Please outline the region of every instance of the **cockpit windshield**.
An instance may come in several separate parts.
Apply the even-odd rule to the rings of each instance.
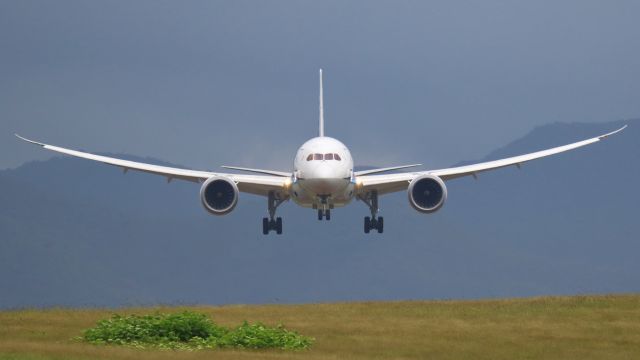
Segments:
[[[330,153],[322,154],[317,153],[313,154],[309,154],[306,159],[306,161],[319,160],[334,160],[341,161],[341,157],[338,154],[334,153]]]

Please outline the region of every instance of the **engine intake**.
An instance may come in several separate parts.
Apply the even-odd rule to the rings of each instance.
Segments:
[[[230,213],[235,207],[237,203],[239,191],[234,181],[224,177],[211,177],[204,182],[201,188],[200,193],[201,201],[206,210],[210,213],[216,215],[224,215]]]
[[[447,196],[447,190],[443,180],[434,175],[422,175],[412,180],[408,188],[408,196],[411,206],[416,210],[423,213],[431,213],[440,209],[446,200]]]

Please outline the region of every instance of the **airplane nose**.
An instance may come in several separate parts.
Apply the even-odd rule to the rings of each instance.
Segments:
[[[312,173],[312,178],[320,180],[321,179],[331,179],[335,176],[330,166],[323,164],[321,164],[315,168]]]
[[[309,175],[306,181],[309,190],[317,194],[327,194],[325,195],[333,194],[339,191],[344,187],[344,183],[343,179],[339,178],[333,169],[329,166],[325,164],[320,164],[308,173]]]

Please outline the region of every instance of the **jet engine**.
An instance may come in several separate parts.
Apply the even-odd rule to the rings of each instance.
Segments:
[[[446,200],[447,196],[447,190],[443,180],[434,175],[430,175],[426,174],[418,177],[412,180],[408,188],[408,196],[411,206],[416,210],[423,213],[431,213],[440,209]]]
[[[225,177],[219,177],[215,176],[206,180],[202,185],[200,192],[201,201],[206,210],[213,215],[225,215],[231,212],[237,204],[239,191],[235,182]]]

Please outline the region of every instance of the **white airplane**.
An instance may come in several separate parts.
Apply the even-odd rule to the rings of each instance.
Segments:
[[[254,174],[223,173],[182,169],[130,161],[87,153],[50,145],[27,139],[15,134],[19,138],[52,151],[121,167],[125,173],[129,170],[136,170],[163,176],[169,181],[177,179],[201,183],[200,196],[203,207],[212,215],[226,215],[236,207],[240,191],[266,197],[268,206],[268,217],[263,218],[263,234],[268,234],[272,229],[278,234],[282,234],[282,217],[276,217],[276,210],[283,202],[291,200],[303,207],[317,209],[318,219],[330,220],[331,209],[349,204],[354,198],[366,204],[369,208],[371,215],[364,218],[364,232],[369,233],[372,229],[382,234],[385,220],[379,215],[378,200],[380,195],[407,190],[409,204],[416,210],[423,213],[431,213],[440,209],[446,201],[447,193],[445,181],[465,176],[477,177],[477,173],[513,165],[519,166],[525,162],[571,150],[597,142],[624,129],[626,125],[615,131],[603,135],[562,146],[504,159],[450,168],[378,175],[386,172],[419,166],[419,164],[397,166],[360,171],[354,171],[354,161],[347,147],[338,140],[324,135],[322,73],[320,69],[319,122],[319,136],[308,140],[298,149],[293,162],[293,172],[286,172],[230,166],[221,166],[228,169],[249,172]]]

